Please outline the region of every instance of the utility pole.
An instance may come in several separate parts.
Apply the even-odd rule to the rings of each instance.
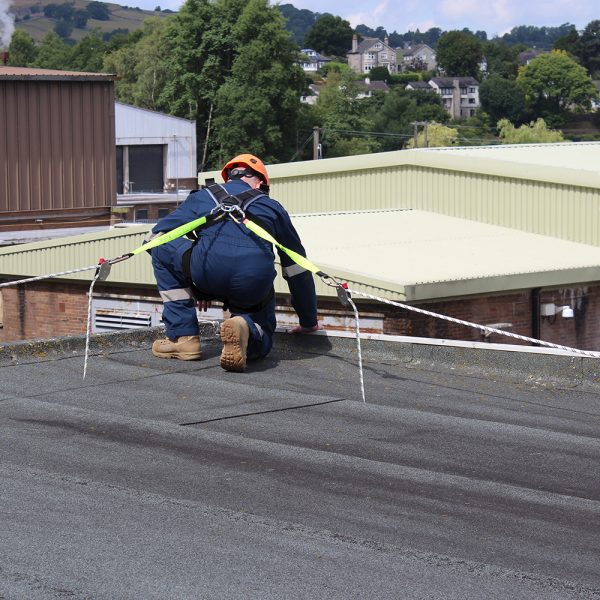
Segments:
[[[411,123],[414,127],[414,147],[418,149],[418,130],[419,126],[423,126],[424,138],[424,147],[429,147],[428,132],[428,121],[416,121]]]
[[[320,128],[317,126],[313,126],[313,160],[317,160],[322,158],[322,150],[320,142]]]
[[[179,203],[179,196],[178,175],[178,171],[177,154],[178,150],[177,141],[177,135],[173,133],[173,152],[174,166],[176,185],[175,187],[176,191],[176,205],[180,204]]]

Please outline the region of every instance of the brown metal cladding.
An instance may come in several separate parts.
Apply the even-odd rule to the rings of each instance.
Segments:
[[[108,75],[92,77],[34,78],[2,77],[0,73],[0,212],[34,212],[65,209],[89,209],[113,206],[116,200],[116,155],[114,121],[114,80]]]

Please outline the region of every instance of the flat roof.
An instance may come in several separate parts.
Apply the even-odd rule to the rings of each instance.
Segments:
[[[165,361],[150,355],[151,339],[133,333],[129,342],[93,338],[87,378],[82,381],[84,339],[0,346],[0,389],[2,510],[2,564],[0,590],[10,598],[45,598],[66,595],[79,598],[301,598],[403,598],[571,600],[596,597],[600,584],[598,557],[600,490],[598,483],[600,407],[597,388],[584,388],[575,379],[561,382],[547,376],[553,365],[530,364],[530,372],[508,370],[498,357],[485,360],[459,352],[453,362],[433,353],[363,340],[367,404],[360,400],[355,341],[319,336],[277,335],[273,352],[266,360],[250,364],[247,374],[226,373],[219,367],[219,341],[204,339],[204,361]],[[569,371],[573,371],[572,357],[557,357]]]

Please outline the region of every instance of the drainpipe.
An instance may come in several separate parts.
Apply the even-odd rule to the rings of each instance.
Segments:
[[[536,339],[540,339],[541,324],[540,305],[540,300],[541,288],[533,288],[531,294],[531,336]],[[537,346],[538,344],[534,344]]]

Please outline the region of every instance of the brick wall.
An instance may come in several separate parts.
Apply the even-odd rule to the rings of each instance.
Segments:
[[[89,283],[42,281],[1,289],[3,314],[0,332],[0,342],[34,339],[43,339],[61,336],[85,334],[87,325],[88,297]],[[157,293],[153,290],[98,285],[94,286],[94,294],[103,292],[115,294],[148,296]]]
[[[3,314],[0,342],[83,334],[86,330],[89,283],[46,281],[1,289]],[[574,309],[575,318],[565,319],[560,315],[540,318],[540,339],[581,349],[600,350],[600,284],[583,287],[545,289],[540,292],[540,303],[553,303],[558,306],[569,305]],[[532,294],[530,290],[493,294],[417,304],[427,310],[484,325],[503,323],[513,324],[507,331],[532,337]],[[383,330],[385,334],[472,341],[483,341],[482,333],[478,330],[409,311],[371,302],[363,303],[357,299],[360,312],[384,313]],[[132,296],[159,297],[154,288],[135,288],[97,284],[94,289],[95,293],[115,294]],[[339,312],[342,307],[336,300],[320,301],[319,308],[325,311],[329,309]],[[493,333],[489,338],[490,342],[515,344],[524,343]],[[285,305],[287,299],[283,298],[279,304]]]

